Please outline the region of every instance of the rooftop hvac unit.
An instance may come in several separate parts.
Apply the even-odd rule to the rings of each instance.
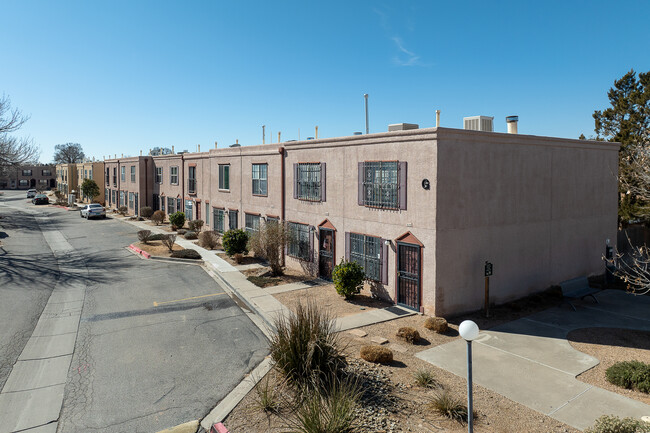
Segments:
[[[470,117],[464,117],[464,130],[473,130],[487,132],[493,132],[493,121],[494,117],[482,116],[474,116]]]

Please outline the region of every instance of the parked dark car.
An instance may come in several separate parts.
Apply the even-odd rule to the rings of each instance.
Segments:
[[[47,196],[44,194],[38,194],[32,199],[32,203],[36,205],[45,204],[49,204],[49,200]]]

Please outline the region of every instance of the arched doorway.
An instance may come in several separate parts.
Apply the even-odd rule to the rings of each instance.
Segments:
[[[32,178],[30,181],[30,188],[35,188],[36,184],[36,180]]]

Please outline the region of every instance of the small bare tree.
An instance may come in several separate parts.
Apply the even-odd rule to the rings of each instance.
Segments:
[[[287,241],[287,231],[285,225],[278,222],[270,221],[265,224],[253,235],[249,241],[249,247],[256,255],[261,257],[268,261],[274,275],[283,275],[282,254]]]
[[[635,213],[638,217],[645,218],[650,217],[650,143],[644,146],[638,146],[630,153],[623,157],[626,163],[624,171],[619,174],[619,180],[622,193],[631,197],[638,205]]]
[[[162,244],[168,248],[171,253],[172,253],[176,238],[176,235],[172,234],[168,234],[170,235],[167,235],[161,239]]]
[[[137,232],[138,237],[140,241],[146,244],[148,244],[150,238],[152,233],[150,230],[141,230]]]
[[[631,240],[627,236],[627,241],[630,247],[630,252],[626,254],[621,253],[617,251],[611,259],[604,258],[613,274],[621,279],[628,284],[628,290],[636,294],[643,295],[650,293],[650,249],[645,245],[637,247],[633,246]]]
[[[28,116],[23,116],[21,112],[17,109],[12,109],[9,98],[3,95],[0,98],[0,176],[5,176],[11,168],[26,164],[35,163],[38,159],[40,151],[30,138],[26,138],[20,139],[10,135],[20,129],[29,118]]]

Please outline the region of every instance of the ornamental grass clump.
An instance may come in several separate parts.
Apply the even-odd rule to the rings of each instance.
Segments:
[[[430,317],[426,318],[423,326],[427,329],[432,330],[438,333],[445,333],[448,329],[448,324],[445,318],[439,317]]]
[[[345,360],[342,355],[343,345],[339,334],[335,332],[335,322],[329,312],[322,310],[313,301],[309,301],[305,304],[299,302],[296,307],[295,314],[281,315],[274,322],[276,330],[270,342],[271,357],[277,369],[285,376],[289,383],[299,388],[309,389],[320,386],[332,378],[337,376],[345,365]]]
[[[415,328],[411,327],[402,327],[397,330],[396,336],[402,339],[411,344],[415,344],[419,341],[420,337],[419,332]]]
[[[360,292],[363,287],[363,283],[365,279],[365,273],[362,267],[358,263],[349,261],[342,259],[340,263],[333,268],[332,277],[337,293],[340,295],[345,297],[345,299],[349,299]]]
[[[416,384],[421,387],[426,388],[433,388],[440,387],[440,383],[436,379],[433,372],[427,369],[418,369],[413,375]]]
[[[383,364],[390,364],[393,360],[393,352],[389,349],[385,347],[381,346],[373,345],[365,345],[360,350],[360,357],[365,360],[369,362]]]
[[[430,403],[431,408],[440,414],[450,419],[455,420],[461,423],[466,423],[468,420],[468,413],[467,406],[460,400],[453,397],[448,391],[444,390],[444,391],[437,393],[432,399]]]

